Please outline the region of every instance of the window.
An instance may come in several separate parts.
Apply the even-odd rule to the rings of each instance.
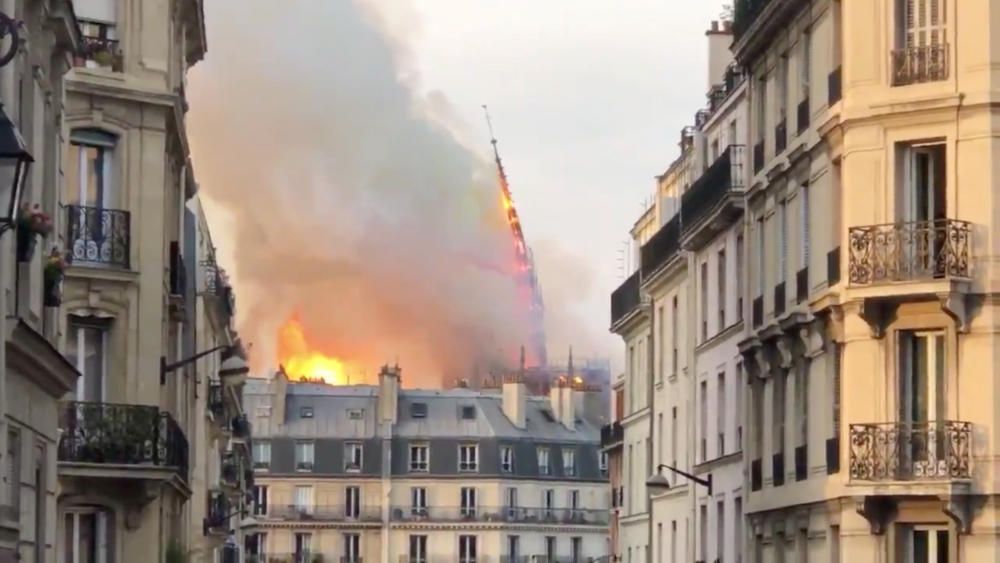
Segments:
[[[410,444],[410,472],[424,472],[428,471],[429,465],[429,446],[426,444]]]
[[[798,563],[808,563],[809,554],[808,537],[809,531],[807,527],[798,528],[798,535],[796,543],[796,548],[798,552]]]
[[[361,563],[360,535],[356,533],[345,533],[343,538],[344,540],[344,555],[341,563]]]
[[[294,555],[296,563],[302,562],[303,563],[311,561],[311,545],[312,533],[295,533],[294,540]]]
[[[677,523],[674,519],[671,522],[671,531],[670,554],[670,559],[671,563],[676,563],[677,545]]]
[[[743,506],[741,497],[734,498],[734,539],[733,543],[736,563],[741,563],[742,559],[742,554],[744,541],[742,525],[743,521]],[[831,560],[839,563],[840,559],[838,558]]]
[[[743,273],[744,271],[744,236],[741,234],[736,237],[736,253],[735,276],[737,307],[736,309],[737,321],[742,321],[744,317]]]
[[[519,536],[513,535],[507,536],[507,561],[514,562],[518,561],[521,553],[519,540]]]
[[[356,519],[360,517],[361,507],[361,491],[359,486],[347,486],[345,489],[345,516],[348,518]]]
[[[945,372],[946,360],[944,338],[944,333],[939,331],[901,331],[899,335],[898,383],[899,389],[898,421],[905,423],[922,423],[946,419],[946,399]],[[918,448],[916,441],[912,441],[912,463],[929,461],[928,456],[936,455],[928,445]]]
[[[411,487],[411,513],[415,515],[427,515],[427,492],[425,487]]]
[[[545,547],[546,561],[555,561],[557,551],[556,544],[556,537],[552,536],[545,536]]]
[[[256,533],[248,534],[246,544],[246,551],[247,555],[261,557],[267,553],[267,534],[265,533],[258,532]],[[252,560],[249,556],[247,560]]]
[[[799,195],[800,201],[800,265],[800,269],[804,269],[808,267],[809,263],[810,245],[809,226],[810,217],[809,189],[807,184],[802,184]]]
[[[555,491],[552,489],[544,489],[543,492],[543,507],[545,510],[545,516],[550,517],[554,516],[555,500]]]
[[[348,409],[348,420],[362,420],[364,416],[364,409]]]
[[[700,306],[701,312],[700,316],[701,330],[701,342],[705,342],[708,338],[708,312],[709,308],[708,297],[709,293],[708,272],[708,262],[702,262],[700,269]]]
[[[537,450],[539,474],[545,476],[550,475],[551,471],[549,461],[549,449],[546,447],[539,447]]]
[[[723,500],[717,501],[716,510],[716,554],[715,559],[721,561],[725,559],[724,557],[726,541],[725,532],[725,505]],[[743,516],[741,515],[737,515],[737,519]]]
[[[775,454],[784,452],[786,416],[786,403],[787,371],[780,368],[774,376],[773,397],[773,420],[772,448]]]
[[[518,492],[516,487],[506,487],[504,495],[504,500],[508,518],[512,520],[516,520],[518,513]]]
[[[571,537],[571,563],[582,563],[582,537]]]
[[[708,509],[707,505],[703,504],[699,508],[698,530],[699,532],[699,553],[702,555],[698,558],[703,561],[708,561],[708,556],[707,552],[708,546]]]
[[[599,457],[599,471],[602,477],[606,477],[608,474],[608,453],[605,451],[601,451]],[[662,431],[661,434],[662,437]]]
[[[840,439],[840,415],[841,393],[841,381],[842,345],[839,343],[833,343],[832,348],[832,365],[833,376],[831,379],[832,390],[830,395],[832,399],[831,412],[832,437]]]
[[[777,66],[778,77],[776,77],[777,100],[778,119],[780,123],[785,120],[787,113],[788,99],[789,67],[787,54],[782,54],[779,58]]]
[[[267,441],[259,440],[253,442],[253,464],[255,469],[267,470],[269,468],[271,460],[271,444]]]
[[[65,548],[63,560],[69,563],[81,562],[104,563],[109,563],[114,560],[114,528],[112,515],[109,511],[96,507],[69,508],[64,517]]]
[[[472,487],[462,487],[460,491],[460,509],[462,517],[475,517],[477,508],[477,498],[476,489]]]
[[[671,374],[675,376],[678,374],[679,358],[679,351],[678,347],[679,337],[679,307],[678,296],[676,295],[672,298],[671,317],[671,343],[672,351],[671,355],[672,365],[672,370]]]
[[[475,406],[461,406],[461,418],[465,420],[474,420],[476,417],[476,410]]]
[[[725,439],[727,426],[726,421],[726,395],[727,391],[726,386],[726,376],[725,372],[720,372],[717,377],[717,454],[719,457],[726,455]]]
[[[297,442],[295,446],[296,471],[312,471],[314,463],[314,442]]]
[[[477,563],[478,551],[477,540],[477,536],[469,535],[459,535],[459,563]]]
[[[726,291],[727,275],[726,252],[724,248],[718,251],[717,260],[717,297],[718,321],[717,331],[721,331],[727,326],[726,321],[726,310],[727,298]]]
[[[736,366],[736,371],[737,379],[735,387],[734,408],[734,418],[736,425],[736,440],[734,445],[738,450],[742,450],[744,446],[743,441],[743,418],[744,384],[746,383],[742,378],[744,372],[742,362],[738,360]]]
[[[940,143],[906,145],[903,150],[904,161],[901,165],[901,183],[897,206],[900,210],[896,217],[901,221],[914,222],[924,222],[947,217],[946,174],[946,150],[944,145]],[[933,256],[933,252],[921,251],[919,241],[914,241],[905,246],[902,250],[916,257],[926,254]],[[933,265],[925,262],[924,267],[928,269]]]
[[[707,407],[708,398],[707,393],[707,381],[702,380],[699,385],[699,459],[703,462],[708,460],[707,451],[708,422]]]
[[[513,463],[514,463],[513,456],[513,447],[508,445],[506,446],[501,446],[500,451],[501,471],[505,473],[512,473],[514,468]]]
[[[307,515],[312,514],[314,505],[313,500],[313,486],[294,486],[294,506],[297,513]]]
[[[752,424],[751,422],[752,436],[752,451],[754,458],[760,459],[763,455],[764,423],[764,383],[758,380],[750,383],[751,394]]]
[[[313,406],[301,406],[300,409],[300,418],[313,418],[314,414]]]
[[[265,485],[256,485],[253,490],[253,515],[266,515],[268,510],[268,487]]]
[[[756,102],[756,138],[758,143],[763,143],[766,137],[767,123],[767,82],[768,78],[765,74],[758,82]]]
[[[766,285],[766,245],[765,218],[762,216],[757,219],[755,232],[757,239],[755,249],[758,255],[757,273],[757,297],[763,296]]]
[[[345,471],[352,472],[357,472],[361,471],[363,459],[363,444],[359,442],[347,442],[345,445]]]
[[[409,559],[408,563],[427,563],[428,559],[427,535],[409,535]]]
[[[478,470],[478,445],[473,444],[459,445],[459,471],[473,472]]]
[[[808,415],[809,393],[809,368],[808,364],[797,366],[795,386],[795,414],[797,425],[795,429],[796,433],[796,446],[806,446],[808,439]]]
[[[787,201],[781,200],[778,205],[779,241],[779,261],[778,278],[777,282],[781,283],[785,281],[787,273],[788,236]]]
[[[805,30],[801,39],[800,66],[799,70],[800,88],[800,100],[807,101],[810,96],[811,68],[811,44],[812,36],[809,30]]]
[[[410,412],[411,418],[418,419],[426,418],[427,414],[427,403],[412,403],[410,406]]]
[[[21,484],[21,477],[22,453],[20,428],[8,426],[8,469],[7,497],[10,507],[14,509],[15,513],[20,512]]]
[[[915,49],[923,47],[936,46],[947,43],[946,30],[946,12],[943,8],[944,0],[897,0],[897,16],[899,20],[898,46],[902,48]]]
[[[570,516],[573,521],[579,521],[583,515],[580,511],[580,490],[569,490],[568,499],[568,503],[570,510]]]
[[[675,405],[671,410],[672,415],[670,428],[671,434],[671,454],[672,458],[671,463],[671,467],[678,467],[677,463],[678,457],[677,458],[678,448],[677,432],[678,424],[678,413],[677,408]]]
[[[72,316],[68,318],[67,348],[67,360],[76,367],[80,374],[76,382],[76,400],[98,402],[106,401],[106,385],[108,336],[110,325],[106,322],[95,319]]]
[[[657,317],[656,315],[658,333],[657,340],[660,350],[658,361],[658,368],[656,378],[657,383],[661,383],[666,367],[665,353],[666,347],[665,333],[666,321],[664,314],[664,308],[662,305],[657,308]]]
[[[565,448],[562,450],[563,472],[564,476],[576,476],[576,463],[575,450]]]
[[[72,132],[69,146],[66,155],[66,165],[63,170],[65,175],[65,186],[64,203],[69,206],[80,206],[80,211],[87,207],[101,209],[114,208],[117,203],[113,179],[114,149],[118,140],[115,136],[96,129],[77,129]],[[89,257],[88,253],[82,252],[79,257],[85,258]],[[87,217],[82,213],[81,218]]]

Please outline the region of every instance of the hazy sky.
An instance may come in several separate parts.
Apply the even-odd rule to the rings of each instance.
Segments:
[[[345,273],[344,255],[355,255],[356,282],[374,292],[378,258],[394,248],[410,258],[420,236],[444,257],[452,250],[432,237],[452,232],[485,235],[488,230],[460,228],[475,215],[453,220],[446,213],[474,194],[462,173],[448,182],[390,181],[394,178],[426,178],[469,168],[469,155],[420,124],[426,117],[443,121],[464,146],[474,147],[486,161],[491,146],[481,106],[488,103],[525,235],[533,248],[546,301],[550,358],[564,358],[570,344],[579,356],[604,355],[620,367],[621,341],[608,333],[610,292],[623,280],[620,255],[630,227],[653,192],[654,180],[676,156],[680,129],[692,122],[707,93],[705,29],[720,14],[722,1],[638,0],[288,0],[287,7],[267,0],[219,0],[206,6],[209,56],[191,72],[191,136],[196,168],[222,261],[235,272],[242,332],[263,348],[287,314],[323,297],[305,326],[309,333],[364,335],[353,319],[351,332],[322,326],[321,319],[344,320],[345,310],[368,316],[341,289],[312,292],[297,280],[335,280],[318,266]],[[450,281],[477,289],[467,313],[495,327],[504,316],[480,311],[483,303],[507,303],[477,279],[437,279],[451,267],[426,265],[423,274],[429,291]],[[368,243],[390,242],[394,246],[366,249],[337,232],[352,226],[369,230]],[[383,209],[394,209],[404,221],[386,231],[371,231],[372,221]],[[413,323],[391,323],[421,332],[443,313],[439,306]],[[402,291],[389,319],[426,297]],[[375,10],[378,30],[365,28],[353,3]],[[274,220],[289,205],[299,221]],[[323,242],[326,254],[314,257],[302,252]],[[448,313],[449,327],[463,326],[466,321]],[[385,335],[387,323],[372,323],[371,332]],[[353,205],[381,195],[382,199],[367,206]],[[470,236],[468,243],[483,248],[480,240]],[[397,347],[400,338],[383,337]]]
[[[418,24],[408,35],[425,90],[441,90],[488,150],[488,137],[480,104],[489,104],[502,154],[529,243],[535,247],[543,285],[565,285],[565,260],[553,260],[552,253],[577,255],[589,271],[574,268],[572,276],[592,276],[592,282],[580,284],[588,295],[578,306],[580,317],[591,326],[618,366],[620,350],[606,330],[609,322],[609,294],[621,281],[618,252],[645,199],[651,197],[654,175],[661,173],[676,155],[680,128],[691,123],[707,92],[705,29],[720,14],[722,1],[690,2],[671,0],[413,0]]]

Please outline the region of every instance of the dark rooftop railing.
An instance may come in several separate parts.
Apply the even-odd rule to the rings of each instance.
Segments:
[[[659,269],[676,257],[680,250],[681,219],[679,213],[665,224],[659,230],[641,249],[641,274],[644,279],[650,277]]]
[[[699,224],[714,209],[725,201],[726,196],[732,192],[742,189],[744,177],[743,171],[744,155],[744,145],[730,145],[707,169],[683,195],[681,199],[681,205],[683,221],[683,231],[687,232]]]
[[[637,271],[627,279],[612,293],[611,300],[611,324],[615,324],[634,310],[640,303],[640,273]]]

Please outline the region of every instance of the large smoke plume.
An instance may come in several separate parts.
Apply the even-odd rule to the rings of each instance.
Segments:
[[[216,0],[207,4],[209,56],[191,72],[189,91],[191,101],[190,126],[196,172],[212,218],[230,217],[214,234],[231,253],[242,337],[253,343],[255,369],[263,371],[275,364],[274,341],[278,326],[297,312],[312,342],[325,352],[366,367],[369,381],[377,364],[398,359],[407,385],[434,385],[470,369],[476,361],[500,353],[509,358],[528,333],[509,271],[513,252],[491,161],[460,142],[447,126],[453,114],[442,96],[427,98],[415,94],[406,54],[391,26],[364,2],[345,0]]]

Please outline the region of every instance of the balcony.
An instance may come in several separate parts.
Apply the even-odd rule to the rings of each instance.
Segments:
[[[218,534],[227,535],[229,528],[229,521],[231,508],[227,495],[219,491],[210,491],[208,499],[208,506],[205,519],[203,521],[203,535]]]
[[[753,24],[771,0],[736,0],[734,7],[733,22],[732,29],[735,41],[739,41],[743,35]]]
[[[450,522],[507,523],[530,524],[547,524],[607,526],[609,522],[609,510],[558,508],[492,507],[424,507],[418,508],[407,506],[405,507],[392,507],[391,518],[393,522],[429,522],[433,523]]]
[[[730,145],[708,168],[682,196],[681,201],[682,230],[685,240],[685,246],[691,244],[698,246],[713,238],[739,217],[743,206],[742,191],[744,187],[744,159],[745,147],[741,145]]]
[[[828,105],[832,106],[842,99],[842,66],[839,66],[828,75],[827,88],[828,86]]]
[[[108,70],[118,73],[123,71],[123,55],[118,40],[100,36],[82,35],[82,48],[74,60],[75,66]]]
[[[908,47],[895,50],[891,52],[892,78],[892,86],[901,86],[946,80],[949,74],[948,59],[949,51],[947,42],[931,45]]]
[[[615,449],[622,446],[623,438],[623,427],[619,421],[618,421],[603,425],[601,429],[601,449],[606,450]]]
[[[950,219],[935,220],[856,227],[849,228],[849,283],[853,286],[863,286],[899,282],[927,281],[950,278],[968,279],[970,275],[971,224],[967,222]]]
[[[266,515],[260,518],[265,521],[318,522],[381,522],[381,507],[376,505],[358,507],[350,512],[344,504],[336,505],[292,505],[269,505]]]
[[[230,489],[239,489],[240,483],[239,484],[240,471],[238,458],[233,452],[228,452],[223,456],[221,468],[221,481],[224,486]]]
[[[851,424],[850,431],[849,471],[851,481],[885,482],[890,481],[965,480],[971,479],[972,424],[967,422],[949,421],[931,421],[927,422]]]
[[[640,273],[637,271],[627,279],[612,293],[611,300],[611,326],[615,326],[623,319],[627,317],[640,306]]]
[[[214,256],[210,256],[209,258],[202,260],[200,264],[203,278],[202,294],[211,302],[213,310],[217,313],[224,322],[229,320],[235,313],[235,300],[234,293],[224,271],[216,263]]]
[[[188,442],[179,426],[170,414],[152,406],[87,402],[66,402],[61,408],[59,426],[61,433],[58,448],[58,459],[61,464],[82,468],[113,465],[123,469],[165,470],[176,474],[186,482],[188,473]],[[112,473],[95,468],[98,476],[117,476]]]
[[[673,262],[679,256],[680,250],[681,221],[680,215],[676,215],[665,224],[658,231],[641,249],[641,273],[643,281],[651,278],[654,274]]]
[[[80,265],[129,269],[130,265],[130,215],[128,211],[87,206],[67,205],[67,227],[66,240],[71,249],[71,264]]]

